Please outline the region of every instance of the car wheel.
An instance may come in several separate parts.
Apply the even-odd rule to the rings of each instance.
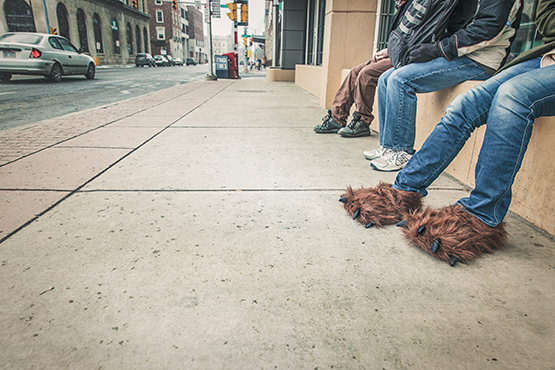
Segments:
[[[87,69],[87,71],[85,75],[86,78],[90,80],[95,78],[95,67],[93,63],[90,63]]]
[[[55,63],[53,66],[49,75],[50,80],[54,82],[59,82],[62,80],[62,76],[63,72],[61,65],[59,63]]]
[[[11,79],[12,75],[13,74],[7,73],[0,73],[0,82],[7,82]]]

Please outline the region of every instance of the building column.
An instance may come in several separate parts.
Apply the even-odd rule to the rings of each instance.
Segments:
[[[327,0],[324,37],[323,62],[323,82],[321,97],[321,106],[327,108],[331,107],[334,96],[341,83],[342,70],[350,68],[370,59],[372,55],[376,18],[377,0]]]

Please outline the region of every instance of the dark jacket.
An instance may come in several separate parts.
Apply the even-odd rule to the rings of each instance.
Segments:
[[[440,41],[439,45],[444,58],[451,59],[465,55],[479,63],[493,69],[498,69],[506,60],[509,53],[510,45],[514,38],[519,24],[522,11],[522,0],[480,0],[478,9],[476,14],[468,24]],[[469,3],[461,0],[461,5],[465,10]],[[475,1],[470,1],[474,7]],[[454,17],[458,16],[455,11]]]
[[[540,0],[537,6],[535,22],[539,33],[543,36],[542,40],[544,44],[536,47],[525,52],[516,57],[516,58],[504,66],[503,70],[510,67],[527,60],[541,56],[555,48],[555,0]]]
[[[453,13],[459,6],[459,0],[414,0],[404,6],[396,15],[393,22],[394,27],[390,34],[388,42],[388,53],[393,65],[397,68],[409,63],[408,56],[408,52],[413,46],[425,43],[433,43],[446,36],[448,29],[448,21]],[[458,18],[458,23],[463,24],[470,20],[474,12],[469,11],[467,12],[461,12]],[[477,0],[470,0],[470,2],[477,3]],[[467,19],[463,19],[465,15]]]

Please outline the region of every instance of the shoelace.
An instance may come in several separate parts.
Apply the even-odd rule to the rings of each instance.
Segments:
[[[394,151],[389,155],[387,156],[386,161],[389,163],[393,163],[396,165],[398,165],[402,163],[407,162],[409,158],[407,153],[403,151]],[[400,163],[400,159],[404,160]]]

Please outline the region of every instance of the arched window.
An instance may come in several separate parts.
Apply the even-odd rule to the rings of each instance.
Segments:
[[[116,19],[112,19],[111,26],[112,32],[112,36],[114,53],[116,54],[120,54],[121,52],[120,42],[119,35],[119,27],[117,22]]]
[[[127,43],[127,47],[129,55],[132,55],[133,53],[133,41],[132,28],[130,24],[131,23],[127,23],[126,29]]]
[[[35,24],[31,7],[23,0],[6,0],[3,7],[6,18],[9,33],[10,32],[36,32]]]
[[[66,37],[69,41],[70,39],[69,24],[68,18],[68,14],[67,9],[63,3],[58,3],[56,10],[58,23],[58,30],[60,35]]]
[[[89,52],[89,47],[88,42],[86,25],[85,18],[85,14],[83,10],[84,9],[78,9],[77,12],[77,25],[79,37],[80,45],[82,51]]]
[[[137,25],[135,29],[136,42],[137,48],[137,53],[141,53],[141,42],[140,29],[138,25]]]
[[[144,51],[146,53],[148,53],[149,48],[148,47],[148,35],[146,27],[143,29],[143,33]]]
[[[97,53],[102,53],[104,52],[103,47],[101,23],[101,21],[99,16],[96,12],[93,16],[93,28],[95,40],[95,46]]]

